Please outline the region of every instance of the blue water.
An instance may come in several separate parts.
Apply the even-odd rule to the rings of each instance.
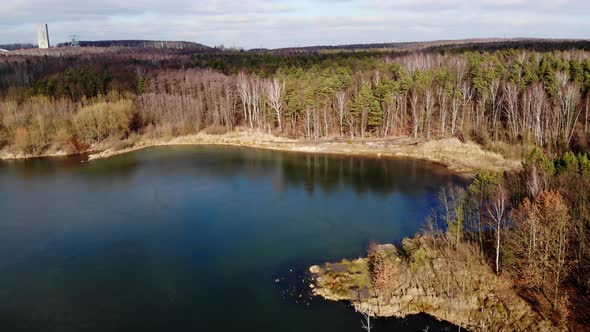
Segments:
[[[348,305],[309,297],[305,271],[309,265],[363,255],[371,241],[396,242],[419,231],[425,218],[436,205],[436,194],[443,185],[462,182],[442,167],[415,160],[355,158],[351,157],[286,153],[233,147],[202,146],[154,148],[103,160],[81,163],[81,157],[0,162],[0,326],[3,331],[355,331],[361,331],[360,318]],[[375,331],[419,331],[429,325],[433,331],[444,329],[430,318],[419,316],[404,320],[378,320]]]

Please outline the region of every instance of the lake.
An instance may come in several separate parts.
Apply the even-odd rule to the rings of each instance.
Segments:
[[[371,241],[397,243],[420,230],[426,217],[437,204],[436,195],[443,185],[464,182],[443,167],[417,160],[364,158],[343,156],[313,155],[219,146],[180,146],[147,149],[107,159],[81,163],[84,157],[77,157],[0,162],[0,326],[6,331],[361,331],[360,316],[344,303],[330,302],[310,297],[306,272],[309,265],[364,255]],[[446,328],[426,317],[416,316],[406,320],[380,319],[374,330],[419,331],[429,325],[431,332]]]

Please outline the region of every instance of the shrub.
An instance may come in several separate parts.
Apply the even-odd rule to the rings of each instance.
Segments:
[[[590,159],[589,159],[587,154],[580,154],[578,155],[578,159],[579,167],[581,172],[586,175],[590,175]]]
[[[17,150],[22,151],[26,153],[30,153],[30,137],[29,132],[26,128],[22,127],[20,127],[15,130],[13,141],[14,141],[14,146]]]
[[[555,174],[557,170],[554,161],[547,157],[540,148],[536,147],[531,150],[525,159],[524,166],[528,168],[533,165],[537,165],[541,170],[551,175]]]
[[[579,166],[578,159],[574,153],[570,151],[569,151],[564,154],[565,155],[561,158],[558,169],[561,173],[563,171],[570,172],[576,172],[579,170]]]
[[[56,132],[51,136],[51,141],[57,144],[64,144],[70,142],[72,139],[72,135],[70,131],[66,128],[65,127],[61,127],[56,130]]]
[[[418,249],[412,253],[411,258],[411,266],[415,268],[417,268],[424,265],[428,263],[428,257],[427,253],[424,248],[420,248]]]
[[[133,105],[131,101],[125,100],[114,102],[99,102],[81,109],[74,117],[74,123],[79,137],[87,142],[92,143],[100,142],[110,137],[118,139],[128,132],[131,115],[133,114]]]

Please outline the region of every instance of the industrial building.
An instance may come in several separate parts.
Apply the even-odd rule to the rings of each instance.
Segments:
[[[40,49],[46,49],[50,48],[49,36],[48,29],[48,25],[46,24],[38,24],[37,29],[38,45]]]

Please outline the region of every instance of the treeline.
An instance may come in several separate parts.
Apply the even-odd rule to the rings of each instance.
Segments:
[[[182,41],[168,41],[146,40],[102,40],[98,41],[78,41],[80,47],[119,47],[142,48],[169,49],[177,49],[197,51],[212,51],[212,48],[206,46],[198,43]],[[58,47],[64,47],[69,46],[70,43],[66,43],[58,44]]]
[[[29,49],[0,54],[0,97],[19,98],[23,99],[35,93],[30,88],[41,81],[45,81],[52,76],[57,77],[72,71],[108,71],[115,81],[123,82],[127,85],[135,86],[138,80],[145,72],[156,73],[161,70],[194,67],[191,63],[192,56],[196,56],[194,50],[169,48],[161,49],[145,49],[114,46],[110,47],[67,47],[44,49]],[[121,89],[115,85],[108,90],[121,93]],[[85,84],[82,76],[77,84]],[[129,76],[126,72],[134,72],[134,76]],[[55,93],[46,96],[56,97]]]
[[[189,56],[170,53],[144,55],[125,53],[64,57],[8,57],[0,60],[0,126],[3,145],[14,146],[16,131],[34,133],[43,139],[30,139],[42,145],[28,151],[41,151],[54,143],[55,127],[40,131],[38,122],[63,123],[71,141],[82,141],[85,136],[74,130],[73,118],[77,112],[95,103],[106,103],[115,102],[132,103],[126,119],[122,119],[121,130],[112,133],[112,139],[119,140],[128,136],[130,132],[141,134],[146,132],[179,135],[214,127],[224,132],[240,126],[303,139],[408,136],[419,139],[453,136],[475,140],[484,145],[499,141],[511,144],[532,144],[554,151],[586,151],[588,143],[590,96],[590,52],[576,50],[541,53],[508,49],[495,52],[469,52],[445,55],[435,52],[380,53],[376,52],[301,54],[292,55],[247,53],[200,54]],[[56,109],[68,105],[66,109],[47,114],[38,106],[40,99],[46,104],[43,109]]]
[[[414,54],[401,57],[380,59],[372,68],[356,67],[354,62],[348,66],[313,66],[304,70],[300,67],[282,67],[272,78],[281,81],[282,112],[268,110],[263,117],[276,128],[282,118],[292,133],[303,134],[309,139],[336,135],[365,136],[411,135],[415,138],[429,138],[457,134],[468,135],[482,142],[486,140],[503,140],[509,142],[531,142],[540,146],[569,147],[574,139],[576,144],[586,144],[588,129],[588,90],[590,86],[590,61],[585,53],[571,53],[549,54],[506,52],[490,54],[469,53],[461,56],[448,56],[425,54]],[[253,75],[239,75],[238,84],[241,94],[254,97],[254,102],[261,100],[254,108],[264,112],[264,102],[270,100],[264,77]]]
[[[538,39],[516,38],[505,39],[499,38],[489,38],[487,39],[440,40],[436,41],[416,42],[381,43],[373,44],[355,44],[347,45],[325,46],[296,47],[271,50],[264,50],[269,52],[282,53],[322,52],[331,51],[348,51],[355,52],[359,51],[378,50],[382,52],[387,52],[393,50],[399,50],[410,51],[421,50],[447,53],[448,52],[456,53],[473,52],[488,52],[499,51],[509,49],[516,49],[543,52],[560,51],[564,51],[572,49],[579,49],[590,50],[590,43],[588,40],[564,39]]]
[[[235,123],[265,130],[277,130],[293,136],[311,139],[334,136],[362,137],[367,136],[411,135],[415,138],[429,138],[450,135],[466,135],[483,142],[487,140],[502,140],[512,143],[525,142],[553,148],[567,148],[573,144],[585,147],[587,143],[590,76],[590,61],[586,52],[550,54],[503,52],[491,54],[470,53],[459,56],[416,54],[393,58],[378,59],[350,57],[343,61],[337,57],[319,56],[313,65],[299,64],[306,57],[282,58],[266,61],[267,55],[250,62],[250,56],[237,57],[245,62],[243,71],[229,77],[235,82],[236,91],[226,90],[229,98],[237,91],[241,105],[240,109],[224,110],[234,114]],[[172,89],[175,84],[185,85],[190,72],[185,72],[184,79],[168,80],[161,74],[150,83],[157,85],[165,85]],[[216,66],[217,61],[200,63],[199,67]],[[232,74],[233,68],[217,68]],[[221,62],[229,66],[233,61],[230,55],[230,60]],[[187,88],[174,94],[186,95]],[[203,108],[217,112],[216,106]]]
[[[11,44],[4,44],[0,45],[0,49],[9,50],[9,51],[13,50],[22,49],[27,49],[36,47],[36,46],[30,43],[15,43]]]
[[[522,171],[516,174],[483,172],[467,187],[447,187],[439,193],[440,208],[432,216],[427,224],[428,231],[439,244],[433,246],[452,252],[467,243],[476,248],[471,259],[477,259],[478,253],[482,254],[496,273],[509,276],[516,286],[518,293],[546,318],[563,327],[577,320],[579,324],[586,324],[584,313],[589,302],[587,295],[590,290],[590,161],[587,155],[568,152],[557,158],[551,159],[538,149],[534,149],[527,157]],[[385,280],[386,274],[375,278]]]

